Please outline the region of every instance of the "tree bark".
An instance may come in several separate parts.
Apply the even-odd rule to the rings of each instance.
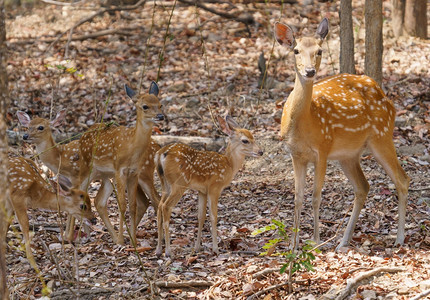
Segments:
[[[405,10],[404,15],[404,29],[409,35],[421,38],[427,38],[427,0],[406,0]]]
[[[406,0],[392,0],[392,26],[395,38],[403,35],[404,23],[405,10],[405,6]]]
[[[9,299],[9,293],[7,287],[5,254],[6,248],[6,227],[5,204],[8,196],[7,173],[7,164],[8,160],[7,153],[8,146],[6,132],[6,124],[5,120],[6,112],[9,100],[7,83],[6,64],[6,33],[4,7],[4,0],[0,0],[0,192],[0,269],[0,299]]]
[[[377,83],[381,85],[382,81],[382,61],[383,47],[382,24],[382,0],[365,0],[365,31],[366,29],[365,38],[365,74],[373,78]]]
[[[340,73],[346,73],[355,74],[354,51],[354,38],[353,34],[352,13],[352,0],[341,0],[340,7],[340,64]]]

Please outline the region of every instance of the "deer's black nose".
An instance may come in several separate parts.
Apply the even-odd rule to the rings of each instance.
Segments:
[[[28,134],[24,134],[23,136],[23,140],[27,140],[29,137],[29,135]]]
[[[306,77],[311,77],[315,76],[316,72],[317,71],[313,68],[307,68],[305,69],[306,75]]]
[[[163,121],[165,118],[163,114],[157,114],[156,119],[160,121]]]

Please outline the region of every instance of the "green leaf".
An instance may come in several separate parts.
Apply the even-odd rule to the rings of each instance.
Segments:
[[[273,219],[272,218],[272,223],[274,224],[279,228],[280,228],[284,229],[285,227],[285,225],[281,222],[277,220]]]
[[[286,270],[289,265],[289,263],[287,263],[283,265],[280,270],[280,274],[283,274]]]
[[[309,271],[314,271],[314,266],[313,268],[312,264],[307,261],[303,261],[302,263],[305,268]]]
[[[251,234],[251,236],[255,236],[262,233],[272,230],[276,229],[276,226],[274,225],[269,225],[265,226],[261,228],[254,230]]]

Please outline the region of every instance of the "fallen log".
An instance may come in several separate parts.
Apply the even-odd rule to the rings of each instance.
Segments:
[[[183,143],[199,149],[203,149],[213,151],[218,151],[226,145],[225,138],[216,138],[216,139],[204,137],[188,136],[159,135],[155,135],[151,137],[162,147],[169,144],[176,143]],[[65,141],[68,142],[74,139],[79,138],[80,135],[69,134],[61,132],[53,132],[54,140],[58,143]],[[18,145],[22,143],[22,136],[19,132],[8,130],[7,129],[8,143],[11,146]]]

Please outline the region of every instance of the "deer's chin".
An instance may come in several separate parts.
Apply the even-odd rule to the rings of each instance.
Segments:
[[[249,152],[244,154],[247,156],[250,157],[260,157],[262,156],[258,153],[254,152]]]
[[[308,83],[310,83],[314,81],[316,77],[316,75],[315,75],[311,77],[307,76],[303,74],[301,74],[304,81]]]

